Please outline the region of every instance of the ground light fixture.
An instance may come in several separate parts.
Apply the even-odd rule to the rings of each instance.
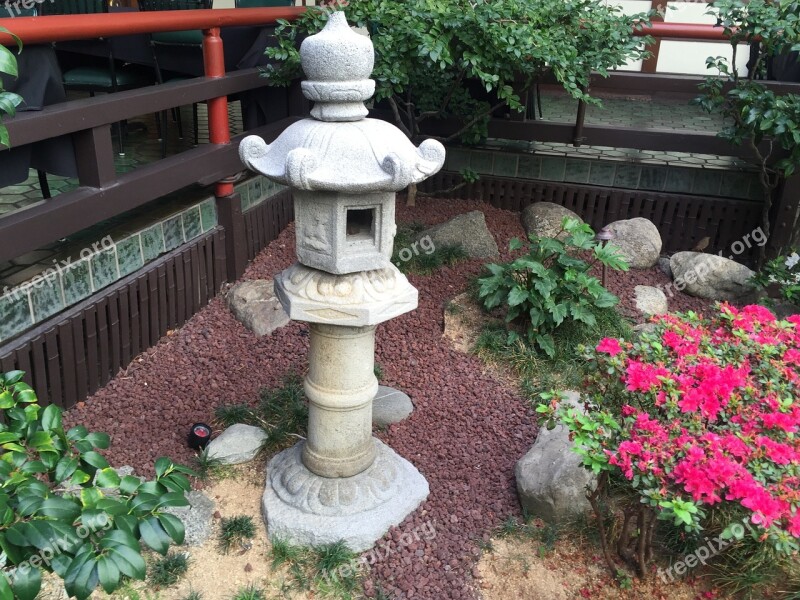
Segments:
[[[616,237],[613,231],[607,226],[599,230],[596,235],[595,239],[600,242],[603,247],[610,241],[615,239]],[[602,268],[602,283],[603,287],[606,287],[607,279],[607,267],[605,263],[603,263]]]
[[[211,439],[212,430],[210,426],[204,423],[196,423],[191,426],[188,436],[188,443],[189,447],[195,450],[201,450],[205,448]]]

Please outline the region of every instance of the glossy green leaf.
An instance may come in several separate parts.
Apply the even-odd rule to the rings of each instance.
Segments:
[[[98,560],[97,564],[98,570],[98,575],[100,583],[105,592],[110,593],[118,588],[120,581],[120,570],[113,558],[110,556],[101,556]]]
[[[163,477],[172,467],[172,462],[169,458],[163,457],[159,457],[155,463],[155,467],[156,477],[159,478]]]
[[[124,545],[118,545],[111,549],[108,554],[114,561],[120,572],[133,579],[144,580],[146,573],[146,565],[144,560],[141,555],[129,547]]]
[[[170,545],[171,539],[167,534],[156,517],[149,517],[139,523],[139,529],[142,541],[159,554],[166,555]]]
[[[101,449],[107,449],[110,445],[110,436],[105,433],[101,433],[93,432],[86,435],[85,440],[90,443],[93,447]]]
[[[81,552],[75,557],[67,570],[64,580],[65,589],[70,595],[74,596],[79,600],[86,600],[94,590],[99,582],[96,557],[88,550]]]
[[[185,528],[181,520],[172,514],[166,513],[161,513],[157,517],[163,528],[175,544],[183,544],[185,537]]]
[[[91,466],[97,469],[106,469],[109,465],[106,459],[101,455],[97,452],[92,450],[84,453],[81,456],[81,460]]]
[[[8,576],[5,572],[0,572],[0,600],[14,600],[14,594],[9,581]]]
[[[103,488],[115,488],[119,486],[121,480],[117,472],[113,468],[109,467],[97,471],[95,481],[97,486]]]
[[[61,410],[58,406],[51,404],[45,408],[41,416],[42,426],[46,431],[52,431],[60,428],[62,421],[62,414]]]
[[[41,589],[42,579],[41,571],[26,564],[25,568],[21,566],[14,571],[11,580],[11,586],[14,594],[17,600],[35,600]]]
[[[71,428],[66,432],[67,438],[71,441],[76,441],[85,438],[88,434],[88,430],[83,426],[78,425]]]
[[[125,494],[132,494],[137,491],[141,483],[140,479],[136,477],[128,475],[121,478],[119,486],[120,491]]]
[[[52,497],[44,500],[38,512],[40,515],[70,522],[76,519],[80,513],[81,509],[77,502],[60,497]]]
[[[56,464],[55,475],[56,483],[60,483],[74,474],[78,466],[79,462],[75,457],[65,456]]]

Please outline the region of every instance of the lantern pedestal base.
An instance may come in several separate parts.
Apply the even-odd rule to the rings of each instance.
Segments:
[[[329,478],[318,476],[306,468],[302,461],[302,442],[276,455],[267,465],[267,484],[262,500],[262,508],[270,539],[283,539],[295,545],[317,547],[342,540],[353,552],[362,552],[372,547],[391,527],[400,523],[426,499],[429,493],[428,483],[415,467],[379,440],[374,439],[376,454],[374,463],[364,471],[352,477],[340,478]]]

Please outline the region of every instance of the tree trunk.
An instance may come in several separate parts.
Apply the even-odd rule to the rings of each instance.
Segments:
[[[413,183],[408,186],[407,190],[407,194],[406,205],[410,207],[416,206],[417,188],[417,184]]]

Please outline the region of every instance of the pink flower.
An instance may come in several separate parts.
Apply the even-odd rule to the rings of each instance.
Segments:
[[[684,357],[688,355],[696,355],[699,349],[699,341],[688,339],[673,331],[664,331],[663,338],[664,344],[671,348],[679,357]]]
[[[763,324],[772,323],[776,321],[774,314],[766,307],[759,305],[747,305],[742,310],[742,314],[746,315]]]
[[[620,343],[618,339],[612,338],[606,338],[602,339],[596,348],[596,351],[608,354],[612,356],[615,356],[623,351]]]
[[[628,391],[648,391],[654,386],[661,386],[660,378],[669,376],[669,372],[664,368],[632,360],[628,365],[626,373],[627,375],[626,379]]]
[[[800,366],[800,349],[791,348],[785,352],[783,357],[783,361],[789,364]]]

